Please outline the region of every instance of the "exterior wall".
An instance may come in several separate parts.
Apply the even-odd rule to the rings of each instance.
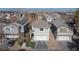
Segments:
[[[40,28],[36,28],[32,27],[32,33],[34,34],[33,39],[33,40],[37,41],[35,40],[48,40],[49,38],[49,30],[50,32],[49,28],[47,29],[44,28],[43,31],[40,31]]]
[[[40,28],[36,28],[32,27],[32,33],[34,33],[36,35],[50,35],[48,34],[49,32],[49,28],[47,29],[43,29],[43,31],[40,31]]]
[[[35,41],[48,41],[49,37],[47,36],[39,36],[35,35],[33,39]]]

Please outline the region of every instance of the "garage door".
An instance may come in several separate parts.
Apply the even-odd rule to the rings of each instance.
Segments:
[[[57,36],[57,40],[64,41],[70,41],[71,40],[71,36]]]
[[[48,40],[48,37],[46,36],[35,36],[34,39],[37,40]]]

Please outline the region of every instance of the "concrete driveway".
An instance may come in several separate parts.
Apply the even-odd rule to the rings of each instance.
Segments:
[[[48,49],[47,43],[44,41],[38,41],[37,43],[36,41],[36,45],[35,48],[38,49]]]

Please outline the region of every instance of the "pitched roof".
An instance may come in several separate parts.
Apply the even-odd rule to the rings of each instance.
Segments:
[[[64,20],[61,18],[54,17],[54,20],[53,18],[51,22],[55,27],[56,25],[56,28],[60,27],[64,25],[65,25],[65,20]]]
[[[18,29],[19,25],[19,24],[15,22],[14,23],[10,23],[5,25],[3,28],[10,27],[8,26],[13,27],[17,27]]]
[[[23,18],[25,19],[22,19],[16,22],[22,25],[26,24],[28,22],[27,19]]]
[[[32,23],[33,28],[34,27],[39,28],[49,28],[51,26],[45,21],[40,19],[35,21]]]
[[[17,23],[15,22],[7,25],[19,27],[20,25]]]

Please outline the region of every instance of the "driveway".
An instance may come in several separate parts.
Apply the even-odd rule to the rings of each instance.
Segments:
[[[36,45],[35,48],[38,49],[48,49],[47,43],[44,41],[38,41],[37,43],[36,41]]]
[[[53,51],[58,51],[62,50],[61,46],[60,46],[58,41],[55,40],[53,33],[50,32],[49,39],[46,43],[46,41],[37,41],[35,47],[34,51],[35,50],[42,51],[50,51],[48,50]]]

